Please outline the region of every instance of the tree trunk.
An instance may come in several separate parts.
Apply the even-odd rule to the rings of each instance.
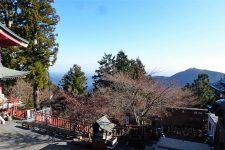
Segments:
[[[34,85],[33,88],[33,96],[34,102],[34,106],[38,111],[40,108],[40,103],[39,94],[39,90],[37,85]]]
[[[140,117],[134,112],[135,119],[138,126],[142,124],[140,122]]]

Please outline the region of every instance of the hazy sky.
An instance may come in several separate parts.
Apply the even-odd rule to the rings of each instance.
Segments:
[[[93,73],[98,66],[97,61],[101,59],[104,53],[110,53],[115,54],[121,49],[125,51],[129,58],[135,58],[139,57],[143,62],[148,72],[155,70],[159,72],[158,75],[171,75],[179,71],[192,67],[196,67],[202,69],[208,69],[218,71],[225,72],[225,0],[55,0],[54,6],[61,19],[56,31],[59,34],[57,40],[60,45],[57,64],[50,70],[56,72],[66,72],[74,64],[79,64],[86,73]]]

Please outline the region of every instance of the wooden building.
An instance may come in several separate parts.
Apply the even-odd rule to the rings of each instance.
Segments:
[[[205,126],[207,125],[207,118],[208,110],[206,109],[196,108],[192,108],[174,107],[168,107],[166,108],[167,114],[168,115],[163,118],[163,122],[164,126],[172,126],[188,128],[192,128],[201,129]]]
[[[218,100],[212,105],[211,112],[215,113],[216,116],[218,116],[218,120],[216,128],[216,131],[214,136],[215,138],[214,142],[215,150],[220,150],[225,149],[225,79],[222,79],[218,81],[210,84],[211,88],[214,90],[217,96]]]
[[[27,47],[29,42],[22,38],[17,35],[5,26],[4,24],[0,23],[0,108],[0,112],[7,113],[8,110],[12,108],[13,108],[13,111],[11,112],[15,113],[15,109],[20,105],[21,105],[21,100],[16,98],[15,99],[11,97],[10,99],[6,97],[5,96],[3,93],[3,85],[1,82],[1,81],[6,80],[14,79],[19,77],[23,77],[29,73],[29,71],[19,71],[4,67],[1,62],[2,61],[1,52],[1,48],[5,48],[13,46],[20,46]],[[3,119],[0,115],[0,122],[4,123],[4,117]]]
[[[207,109],[193,108],[173,107],[168,107],[167,106],[165,115],[163,117],[162,121],[163,126],[163,130],[165,134],[173,136],[177,136],[184,137],[189,139],[194,140],[201,142],[205,141],[205,134],[207,134],[207,125],[208,115],[208,111]]]
[[[225,98],[225,79],[222,79],[216,82],[210,83],[210,87],[213,89],[215,94],[216,94],[218,100],[219,99]]]
[[[211,111],[215,113],[216,116],[218,116],[218,120],[216,128],[216,131],[214,136],[215,138],[214,142],[215,150],[224,150],[225,148],[225,99],[222,99],[218,100],[213,104],[212,109]]]

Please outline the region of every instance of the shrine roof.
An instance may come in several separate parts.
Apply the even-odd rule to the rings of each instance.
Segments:
[[[96,122],[99,126],[101,128],[104,130],[108,131],[109,132],[113,131],[112,130],[115,126],[115,124],[110,122],[108,118],[106,117],[108,116],[103,116],[97,120],[96,121]]]
[[[19,71],[12,69],[11,69],[4,67],[0,62],[0,80],[15,79],[13,78],[23,77],[30,73],[29,71]]]
[[[4,25],[5,24],[0,23],[0,47],[16,46],[20,46],[27,47],[29,43],[28,41],[22,38],[16,34]]]
[[[212,88],[216,90],[216,91],[223,92],[225,91],[225,87],[221,81],[216,82],[208,84],[212,87]]]

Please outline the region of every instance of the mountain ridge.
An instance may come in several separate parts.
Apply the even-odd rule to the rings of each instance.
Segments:
[[[163,84],[170,84],[172,83],[179,86],[183,86],[188,83],[192,83],[198,76],[198,74],[204,73],[208,74],[210,81],[211,82],[215,82],[219,80],[224,77],[225,74],[221,72],[208,70],[207,69],[189,68],[189,69],[175,73],[174,75],[168,77],[164,76],[153,76],[154,79],[159,81]],[[58,73],[50,72],[50,79],[54,84],[58,85],[64,74],[65,73]],[[93,88],[93,84],[92,74],[86,74],[87,82],[87,87],[88,91],[92,89]]]
[[[153,78],[163,83],[164,84],[173,83],[178,85],[183,86],[188,83],[192,83],[196,78],[197,80],[198,75],[203,73],[208,75],[210,80],[210,82],[215,82],[219,80],[224,77],[225,74],[221,72],[208,70],[207,69],[189,68],[189,69],[182,71],[179,72],[169,77],[161,76],[154,76]]]

